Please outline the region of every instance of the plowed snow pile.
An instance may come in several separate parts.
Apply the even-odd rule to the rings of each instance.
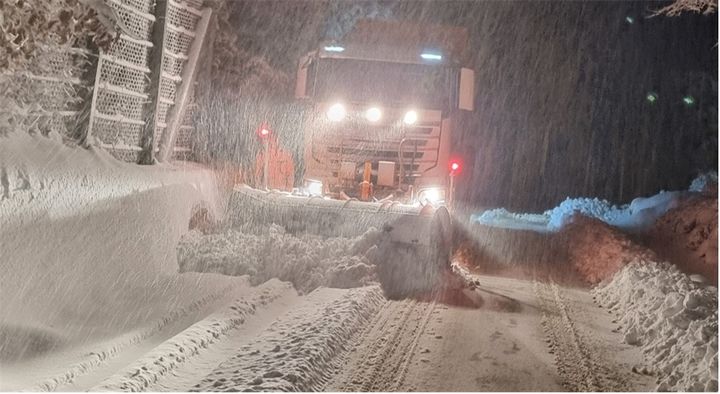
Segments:
[[[595,198],[568,198],[557,206],[541,214],[523,213],[514,213],[501,208],[485,211],[478,215],[473,215],[473,220],[485,225],[504,228],[533,230],[538,231],[559,231],[578,213],[601,221],[627,231],[640,231],[653,223],[657,218],[678,205],[678,201],[688,194],[688,192],[680,191],[667,192],[663,191],[653,196],[645,198],[641,197],[635,199],[629,204],[617,206],[612,204],[606,200]]]
[[[472,220],[488,226],[515,229],[524,229],[538,231],[560,231],[577,213],[596,219],[623,230],[633,232],[641,232],[646,230],[667,212],[679,206],[688,199],[702,194],[706,195],[711,194],[717,199],[717,172],[710,172],[698,176],[692,181],[688,191],[661,191],[653,196],[636,198],[629,204],[615,205],[604,199],[582,197],[574,198],[567,198],[557,206],[542,213],[516,213],[510,212],[503,208],[498,208],[471,215]]]
[[[671,264],[637,259],[617,273],[610,281],[593,290],[597,302],[618,316],[618,322],[628,344],[641,346],[651,372],[658,372],[658,391],[717,391],[718,351],[718,308],[717,287],[697,284]]]
[[[670,260],[679,265],[686,272],[700,273],[717,286],[718,264],[718,205],[716,183],[714,193],[708,193],[683,200],[677,208],[670,210],[657,221],[647,235],[648,244],[660,254],[662,258]]]
[[[340,288],[347,288],[363,286],[375,280],[375,267],[372,261],[377,250],[372,240],[378,236],[378,232],[372,228],[363,236],[352,238],[335,237],[329,238],[304,234],[296,236],[286,233],[283,227],[272,225],[261,229],[254,228],[252,232],[238,229],[228,229],[222,232],[204,235],[198,231],[192,231],[184,236],[178,246],[178,262],[181,272],[212,272],[227,275],[250,275],[252,283],[261,283],[273,277],[292,282],[299,291],[306,293],[320,286]]]
[[[654,259],[654,255],[651,251],[636,244],[620,231],[613,227],[597,219],[579,214],[575,214],[561,231],[562,235],[567,237],[568,257],[571,263],[584,280],[592,284],[596,284],[603,280],[611,278],[627,264],[637,258]]]

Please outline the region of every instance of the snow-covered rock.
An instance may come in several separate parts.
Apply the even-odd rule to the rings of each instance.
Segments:
[[[689,191],[694,192],[702,192],[706,190],[711,184],[717,185],[718,181],[718,175],[716,171],[711,171],[700,175],[693,179],[689,187]]]
[[[695,391],[717,391],[718,351],[718,306],[717,287],[699,284],[670,264],[637,259],[618,272],[609,282],[599,286],[593,290],[597,302],[618,316],[625,340],[629,344],[641,346],[648,364],[653,367],[658,377],[658,390]]]

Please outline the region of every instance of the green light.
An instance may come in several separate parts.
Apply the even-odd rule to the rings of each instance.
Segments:
[[[635,20],[634,18],[630,16],[626,16],[625,21],[629,24],[633,24]]]
[[[658,100],[658,96],[657,94],[653,92],[649,92],[646,96],[647,101],[651,104],[653,104]]]
[[[688,95],[682,98],[685,105],[690,106],[694,105],[695,104],[695,100],[692,96]]]

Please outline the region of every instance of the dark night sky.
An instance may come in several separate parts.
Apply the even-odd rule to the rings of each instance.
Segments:
[[[664,189],[684,189],[698,171],[717,168],[717,15],[648,16],[667,2],[389,1],[250,1],[234,1],[234,21],[254,33],[243,37],[278,68],[292,72],[297,55],[316,45],[319,38],[338,36],[349,29],[357,17],[408,19],[468,27],[475,56],[476,84],[476,112],[458,139],[458,152],[467,160],[458,193],[470,206],[504,206],[512,209],[539,210],[550,208],[568,196],[596,196],[620,203]],[[697,101],[691,108],[684,105],[681,98],[690,93]],[[650,91],[659,98],[653,105],[645,99]]]

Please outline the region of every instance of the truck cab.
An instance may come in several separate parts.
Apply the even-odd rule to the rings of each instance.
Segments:
[[[463,29],[452,27],[419,25],[401,22],[359,21],[352,32],[341,40],[325,43],[299,60],[295,97],[308,102],[311,111],[303,127],[304,145],[304,189],[309,194],[345,199],[354,198],[361,200],[393,200],[405,203],[423,203],[441,204],[448,201],[451,193],[450,170],[452,135],[456,120],[461,111],[473,111],[474,85],[473,70],[465,68],[464,53],[467,35]]]

